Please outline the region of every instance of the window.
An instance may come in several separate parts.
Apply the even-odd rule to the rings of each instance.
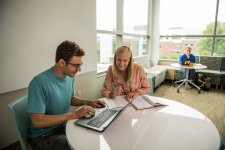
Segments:
[[[178,59],[181,54],[184,53],[184,48],[187,44],[192,46],[194,55],[215,55],[220,56],[225,55],[225,1],[223,0],[219,0],[219,9],[217,9],[217,0],[207,0],[209,1],[201,0],[196,1],[194,0],[182,0],[184,1],[176,0],[160,0],[160,47],[160,59]],[[217,17],[217,28],[215,23]],[[216,13],[218,10],[218,19]]]
[[[97,29],[100,30],[115,31],[116,29],[116,0],[97,0],[97,10],[96,8],[97,12]]]
[[[112,62],[113,56],[116,48],[121,45],[126,45],[130,46],[133,52],[133,56],[136,58],[143,58],[147,56],[148,62],[153,61],[156,65],[158,57],[161,59],[173,59],[177,60],[184,51],[185,46],[190,45],[192,46],[193,50],[192,52],[196,55],[225,56],[225,0],[179,0],[106,0],[97,0],[97,36],[98,72],[106,70]],[[158,38],[158,33],[160,33],[160,47],[157,42]],[[153,37],[151,41],[153,43],[150,43],[150,38]],[[153,51],[149,49],[153,47]]]
[[[99,55],[98,59],[98,63],[107,64],[112,63],[111,59],[113,56],[113,54],[117,46],[116,43],[116,39],[115,35],[105,34],[97,34],[97,47],[98,57]]]
[[[97,71],[100,72],[105,71],[111,63],[112,65],[114,53],[117,47],[121,45],[126,45],[131,47],[134,57],[141,57],[148,54],[148,50],[147,49],[150,37],[147,33],[147,29],[149,28],[148,21],[148,0],[106,0],[108,1],[102,0],[96,0],[97,12],[97,57],[98,55],[97,62]]]
[[[131,33],[142,34],[146,35],[147,33],[147,23],[148,11],[147,13],[148,7],[148,0],[124,0],[124,12],[123,19],[124,17],[123,24],[123,28],[125,33]]]
[[[214,22],[215,20],[216,1],[214,0],[197,0],[199,1],[193,0],[164,0],[160,0],[160,34],[163,35],[202,35],[202,32],[205,28],[210,22]],[[212,34],[213,32],[209,33],[207,34]]]
[[[216,33],[217,35],[221,35],[221,37],[216,37],[215,40],[215,46],[214,50],[213,55],[218,56],[225,56],[225,36],[224,38],[225,32],[225,0],[220,0],[219,3],[218,17],[217,22],[217,28]]]
[[[224,35],[225,33],[225,0],[220,0],[219,3],[218,20],[217,18],[217,28],[216,32],[217,34]]]
[[[146,55],[147,50],[146,49],[146,38],[140,37],[142,38],[129,36],[124,36],[123,39],[123,44],[129,46],[132,50],[133,57],[136,57]]]

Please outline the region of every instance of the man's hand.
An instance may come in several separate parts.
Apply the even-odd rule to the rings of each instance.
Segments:
[[[98,100],[89,101],[88,100],[87,105],[91,106],[95,108],[100,108],[105,107],[105,102],[102,100],[96,99]]]
[[[80,118],[83,117],[87,115],[95,115],[95,109],[92,107],[87,105],[83,105],[85,106],[82,106],[74,112],[76,115],[75,119],[76,118]],[[74,119],[73,117],[72,119]]]

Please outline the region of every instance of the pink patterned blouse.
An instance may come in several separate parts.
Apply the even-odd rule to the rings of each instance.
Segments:
[[[129,92],[137,91],[140,95],[143,94],[147,94],[150,90],[150,86],[147,79],[146,74],[143,68],[138,64],[134,64],[134,73],[132,81],[127,81],[125,84],[125,81],[122,75],[121,74],[118,78],[114,77],[113,78],[112,70],[112,66],[113,65],[109,66],[104,83],[102,92],[102,96],[109,97],[110,93],[112,92],[114,87],[117,86],[121,86],[124,94],[131,93]]]

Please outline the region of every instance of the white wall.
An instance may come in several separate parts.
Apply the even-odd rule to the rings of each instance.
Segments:
[[[82,93],[81,97],[88,98],[92,97],[94,98],[99,97],[101,85],[97,85],[97,69],[96,65],[97,61],[96,46],[96,9],[95,0],[0,0],[0,113],[0,134],[0,149],[1,149],[17,141],[18,140],[15,127],[12,121],[12,117],[7,106],[13,100],[27,93],[27,87],[31,79],[37,74],[47,69],[54,64],[55,52],[57,46],[64,40],[70,40],[78,43],[83,48],[86,50],[86,55],[84,58],[84,65],[82,65],[82,70],[76,78],[76,89],[80,89]]]
[[[57,46],[64,40],[70,40],[79,44],[82,48],[86,50],[86,55],[84,58],[84,64],[82,67],[82,73],[88,72],[96,70],[96,63],[97,59],[96,48],[96,9],[95,0],[20,0],[1,0],[0,3],[0,74],[0,93],[11,91],[27,87],[31,79],[37,74],[47,69],[54,64],[55,51]]]

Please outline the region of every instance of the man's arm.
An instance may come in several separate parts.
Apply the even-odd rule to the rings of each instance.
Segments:
[[[77,106],[88,105],[88,100],[82,99],[78,97],[74,96],[71,98],[71,105],[73,106]]]
[[[90,106],[89,106],[86,105],[81,107],[75,111],[66,113],[59,115],[48,115],[41,113],[30,113],[30,116],[33,126],[37,128],[42,128],[56,125],[64,123],[68,121],[69,120],[73,119],[77,119],[86,115],[90,114],[90,113],[94,114],[95,110]]]
[[[30,113],[30,117],[33,125],[34,126],[37,128],[42,128],[56,125],[61,124],[67,122],[67,121],[75,118],[79,118],[79,117],[76,113],[72,112],[68,112],[70,113],[66,113],[61,115],[47,115],[40,113]]]
[[[105,107],[105,105],[104,101],[98,100],[100,99],[92,100],[82,99],[78,97],[74,96],[71,98],[71,105],[73,106],[77,106],[88,105],[95,108],[97,107],[97,108],[101,107]]]

